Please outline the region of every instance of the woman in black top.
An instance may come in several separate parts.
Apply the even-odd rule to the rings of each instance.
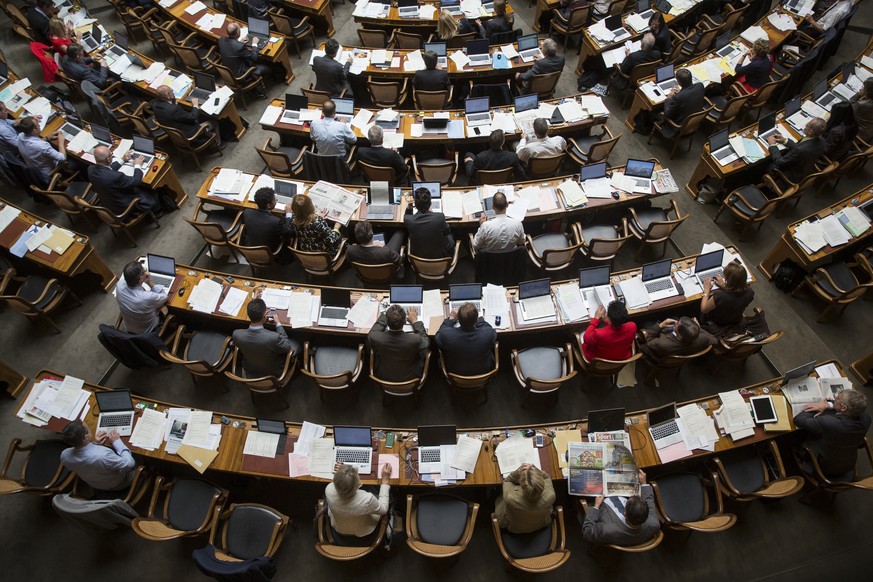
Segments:
[[[704,285],[703,298],[701,302],[702,328],[717,336],[724,335],[731,328],[741,323],[744,311],[754,298],[754,293],[748,286],[746,269],[739,263],[735,261],[728,264],[721,275],[705,281]],[[713,280],[719,288],[713,290]]]
[[[490,40],[494,34],[506,32],[512,32],[514,23],[513,15],[506,13],[506,0],[494,0],[494,17],[485,23],[483,37]]]
[[[672,50],[672,43],[670,33],[663,16],[660,12],[654,12],[649,21],[649,27],[656,40],[654,48],[664,54],[669,54]]]
[[[856,122],[852,105],[847,102],[840,101],[832,106],[824,134],[826,145],[825,154],[833,161],[842,159],[848,152],[858,132],[858,127]]]
[[[737,75],[739,75],[738,82],[742,84],[748,93],[753,93],[762,86],[770,81],[770,75],[773,65],[773,59],[769,52],[770,47],[768,39],[759,39],[755,41],[753,46],[743,58],[735,69]]]

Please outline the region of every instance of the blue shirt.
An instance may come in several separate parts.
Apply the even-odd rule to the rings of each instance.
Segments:
[[[347,153],[347,144],[354,144],[358,140],[349,124],[338,121],[334,118],[324,118],[312,121],[310,128],[310,135],[317,148],[317,153],[323,155],[336,155],[345,156]]]
[[[136,464],[129,449],[122,440],[118,439],[111,444],[111,448],[90,442],[82,447],[72,447],[62,451],[60,458],[63,465],[92,487],[99,490],[109,491],[126,488],[132,480],[132,472]]]
[[[26,165],[42,174],[48,183],[50,175],[59,164],[65,161],[65,156],[40,137],[26,135],[22,133],[18,135],[17,140],[18,150]]]
[[[10,119],[0,120],[0,153],[13,152],[18,153],[18,132],[14,127],[14,121]]]
[[[162,285],[156,285],[149,290],[144,289],[140,284],[131,288],[123,278],[116,285],[116,297],[121,314],[124,330],[130,333],[137,334],[148,332],[156,328],[160,321],[158,311],[167,301],[167,295],[160,291],[164,290]]]

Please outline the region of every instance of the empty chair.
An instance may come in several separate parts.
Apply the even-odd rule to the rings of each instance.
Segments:
[[[293,350],[288,352],[281,374],[277,376],[270,375],[250,378],[243,365],[243,359],[238,347],[234,347],[230,367],[223,372],[227,377],[246,386],[249,390],[253,402],[255,402],[255,395],[278,395],[287,409],[289,405],[283,393],[285,388],[292,378],[296,369],[299,360]]]
[[[439,362],[442,373],[452,390],[452,396],[459,394],[480,393],[484,395],[484,402],[488,401],[487,385],[496,375],[499,369],[499,342],[495,342],[494,347],[494,368],[485,373],[473,376],[464,376],[449,372],[446,366],[444,355],[442,351],[439,352]]]
[[[492,530],[499,549],[503,557],[513,567],[528,573],[544,573],[557,569],[569,559],[570,551],[565,548],[566,538],[563,515],[563,507],[555,506],[553,512],[551,525],[537,531],[526,534],[515,534],[500,528],[496,514],[491,515]]]
[[[218,133],[207,133],[207,126],[201,125],[193,136],[187,138],[180,130],[167,126],[163,125],[156,121],[158,125],[169,137],[175,148],[181,152],[190,155],[194,160],[199,172],[203,171],[199,155],[209,148],[213,148],[216,153],[223,157],[222,151],[217,146]],[[196,143],[201,139],[203,143]]]
[[[736,501],[748,501],[760,498],[767,499],[777,499],[787,497],[800,491],[805,483],[803,477],[787,477],[777,443],[771,440],[766,448],[762,446],[744,447],[720,453],[712,458],[712,462],[718,472],[719,478],[718,484],[723,494]]]
[[[359,159],[357,163],[363,174],[366,182],[387,182],[392,185],[399,185],[405,181],[402,176],[398,177],[395,168],[391,166],[377,166],[369,164]]]
[[[393,108],[394,109],[400,108],[402,104],[406,99],[408,90],[408,78],[401,81],[376,81],[369,77],[367,83],[367,87],[371,100],[375,107],[383,109]]]
[[[418,278],[425,280],[436,281],[440,281],[451,275],[457,265],[459,255],[460,241],[456,240],[452,256],[443,258],[433,259],[419,257],[414,254],[414,250],[410,241],[408,248],[408,260]]]
[[[712,27],[720,27],[721,31],[730,31],[734,29],[745,11],[749,6],[749,4],[739,3],[739,7],[735,8],[730,3],[724,6],[725,13],[716,15],[704,14],[703,19],[709,22]]]
[[[308,340],[304,344],[303,361],[301,367],[301,372],[312,379],[320,389],[319,394],[322,401],[326,393],[350,390],[354,384],[358,380],[363,369],[363,356],[364,344],[360,343],[357,347],[335,346],[326,345],[320,346],[314,346]]]
[[[745,108],[747,112],[756,111],[755,120],[760,119],[761,110],[774,94],[777,89],[786,81],[787,77],[783,77],[769,82],[760,87],[753,95],[751,99],[746,102]],[[743,86],[739,85],[740,89]]]
[[[455,151],[452,159],[432,158],[419,161],[414,153],[411,157],[412,168],[414,176],[417,181],[438,181],[444,186],[449,186],[453,184],[457,178],[459,167],[459,153]]]
[[[250,67],[238,76],[234,75],[230,69],[217,62],[213,65],[221,77],[224,84],[233,89],[235,97],[238,94],[242,102],[243,109],[247,109],[247,105],[245,93],[254,90],[258,90],[259,97],[263,98],[266,94],[266,90],[263,78],[255,73],[256,67]]]
[[[458,555],[465,550],[471,539],[480,504],[445,494],[427,494],[415,496],[409,493],[406,499],[406,541],[410,548],[421,555],[433,558],[446,558]]]
[[[309,21],[309,16],[306,16],[296,22],[284,14],[280,11],[270,11],[269,15],[276,28],[286,39],[292,43],[299,59],[302,58],[300,47],[300,42],[308,38],[312,39],[313,43],[313,48],[315,48],[315,31],[314,27]]]
[[[735,85],[731,85],[726,95],[713,95],[707,97],[712,105],[712,107],[706,117],[706,121],[714,125],[718,129],[730,129],[731,123],[739,117],[743,112],[746,104],[752,95],[744,92]]]
[[[571,36],[582,33],[590,18],[592,4],[588,4],[574,9],[566,19],[555,10],[551,22],[551,29],[552,34],[557,33],[564,36],[564,51],[566,52]]]
[[[221,560],[233,562],[263,557],[273,557],[281,544],[290,521],[289,517],[268,506],[252,503],[232,504],[226,511],[217,506],[211,528],[209,543],[215,549],[215,557]]]
[[[577,238],[582,244],[579,249],[581,254],[587,261],[598,262],[606,262],[611,264],[624,244],[631,238],[627,218],[623,217],[620,226],[612,225],[601,225],[593,224],[584,227],[577,223],[572,224]]]
[[[131,524],[131,529],[143,538],[153,541],[166,541],[183,537],[197,536],[210,530],[214,522],[213,515],[216,509],[220,510],[227,500],[228,492],[202,479],[187,479],[181,478],[168,481],[161,475],[156,478],[147,516],[135,518]]]
[[[231,337],[224,334],[211,331],[193,331],[187,334],[185,325],[180,325],[173,337],[172,344],[169,350],[161,350],[160,354],[167,362],[184,366],[192,374],[192,380],[196,383],[197,377],[216,377],[221,378],[224,370],[230,362],[231,350]],[[184,349],[182,346],[184,340]]]
[[[137,246],[136,242],[129,230],[147,218],[149,218],[155,223],[155,228],[159,228],[160,224],[151,210],[144,210],[138,206],[140,199],[139,197],[135,197],[121,214],[114,214],[109,208],[96,204],[92,204],[80,197],[73,198],[77,204],[87,210],[94,212],[100,220],[109,226],[114,237],[116,236],[119,231],[125,234],[133,247]]]
[[[619,66],[615,66],[609,80],[609,92],[618,92],[622,97],[622,107],[626,108],[628,103],[635,93],[640,79],[654,75],[655,69],[662,65],[661,61],[654,61],[646,63],[641,63],[634,66],[628,74],[624,74],[621,70]]]
[[[793,208],[796,208],[802,195],[807,191],[813,189],[820,190],[820,185],[824,184],[839,166],[839,162],[832,162],[807,174],[803,179],[796,183],[787,178],[782,172],[775,168],[771,170],[779,180],[773,180],[771,187],[780,200],[779,209],[779,215],[783,215],[783,210],[787,207],[787,203],[792,199],[794,200]],[[787,188],[781,186],[782,184],[787,184]]]
[[[31,445],[22,445],[22,439],[16,438],[11,441],[0,475],[0,495],[8,495],[18,493],[33,493],[44,496],[53,495],[64,490],[73,482],[75,475],[69,471],[61,464],[60,453],[70,446],[59,440],[37,440]],[[18,452],[25,452],[26,460],[23,465],[18,479],[9,476],[12,460]]]
[[[531,260],[537,267],[547,272],[563,270],[571,266],[577,254],[583,243],[578,237],[578,233],[571,229],[571,233],[546,233],[533,237],[526,235],[525,245]]]
[[[601,134],[582,137],[572,138],[567,138],[567,153],[571,159],[581,165],[608,161],[609,155],[622,135],[613,136],[612,132],[603,124]]]
[[[308,88],[301,87],[301,94],[307,97],[309,106],[316,106],[321,109],[325,101],[331,98],[330,92],[315,90],[312,85]],[[346,88],[343,89],[339,96],[341,97],[345,96]]]
[[[380,49],[384,49],[388,47],[389,35],[387,31],[379,29],[372,29],[360,28],[356,31],[361,42],[361,46],[371,48]]]
[[[414,50],[422,49],[423,44],[423,39],[421,35],[412,33],[404,32],[398,28],[393,35],[393,45],[395,49]]]
[[[62,331],[48,315],[60,306],[68,294],[72,297],[78,306],[83,305],[78,297],[56,279],[34,275],[16,279],[13,274],[12,278],[21,284],[13,295],[8,287],[0,290],[0,303],[6,303],[15,311],[27,317],[30,322],[34,324],[45,322],[58,334]]]
[[[632,235],[640,241],[640,244],[635,259],[640,260],[643,250],[648,246],[662,245],[661,252],[658,256],[659,259],[665,255],[667,245],[674,231],[687,219],[689,215],[682,216],[675,199],[671,199],[670,207],[666,209],[654,207],[636,209],[630,206],[631,219],[627,222]],[[672,212],[673,218],[669,217]]]
[[[216,45],[202,48],[188,47],[172,43],[168,43],[168,47],[176,58],[177,62],[181,63],[188,70],[199,72],[211,72],[214,68],[214,61],[219,58],[216,54]]]
[[[726,208],[736,218],[745,223],[739,239],[744,240],[746,232],[755,223],[759,231],[764,221],[775,211],[782,200],[780,197],[774,198],[769,198],[761,191],[765,184],[759,184],[755,186],[750,185],[737,188],[725,198],[714,219],[715,223]],[[770,176],[764,175],[764,182],[775,190],[779,189]],[[788,195],[793,194],[794,188],[788,189]]]
[[[303,153],[309,150],[309,145],[300,148],[289,146],[274,146],[271,137],[268,136],[262,147],[254,147],[265,163],[270,175],[282,178],[292,178],[298,175],[302,171],[303,163]]]
[[[818,268],[811,274],[806,276],[803,281],[804,285],[798,286],[792,293],[792,297],[796,295],[803,286],[809,288],[813,295],[825,301],[827,306],[816,320],[820,323],[835,315],[839,317],[849,304],[864,296],[868,289],[873,288],[873,277],[869,268],[869,263],[864,256],[859,253],[852,262],[838,262]],[[854,270],[860,271],[868,280],[862,284]],[[867,268],[863,268],[866,263]]]
[[[447,49],[465,49],[468,41],[478,38],[478,31],[472,31],[468,33],[458,34],[447,40]]]
[[[97,195],[91,188],[91,182],[73,181],[62,190],[61,175],[53,172],[48,188],[43,189],[33,184],[30,189],[38,196],[43,196],[69,217],[71,225],[75,226],[74,217],[82,216],[90,227],[94,229],[95,225],[91,220],[85,208],[75,202],[75,198],[79,197],[91,203],[95,202]]]
[[[227,249],[233,257],[237,259],[229,243],[232,241],[237,243],[242,226],[242,211],[236,211],[222,208],[206,209],[203,201],[199,201],[195,209],[194,215],[191,219],[183,215],[183,219],[194,227],[205,241],[204,248],[197,254],[198,259],[201,252],[207,248],[209,256],[217,258],[213,247]]]
[[[736,521],[736,515],[724,512],[722,496],[718,483],[718,475],[713,471],[710,482],[694,473],[675,473],[661,476],[656,480],[648,480],[654,491],[657,509],[662,522],[672,529],[697,531],[709,533],[716,533],[730,528]],[[710,508],[709,489],[716,499],[714,511]]]
[[[361,558],[377,549],[383,542],[389,519],[389,514],[382,516],[376,531],[376,535],[371,539],[367,545],[360,546],[354,545],[345,545],[350,536],[337,537],[331,526],[324,500],[320,499],[317,506],[316,529],[316,550],[323,556],[333,560],[342,561],[349,561]]]
[[[521,350],[513,349],[511,353],[514,374],[518,382],[525,390],[525,404],[533,396],[549,395],[557,399],[557,393],[560,387],[576,375],[574,368],[572,349],[569,343],[562,347],[534,347]]]
[[[369,359],[370,365],[369,375],[370,379],[378,385],[382,391],[383,401],[383,405],[387,401],[387,397],[411,398],[417,401],[419,392],[427,379],[432,352],[429,349],[423,362],[422,373],[421,377],[412,378],[405,381],[389,381],[378,378],[375,374],[375,365],[376,357],[371,347]]]
[[[511,44],[517,41],[517,38],[523,33],[522,29],[515,29],[507,32],[497,32],[493,33],[490,39],[490,44],[495,45]]]

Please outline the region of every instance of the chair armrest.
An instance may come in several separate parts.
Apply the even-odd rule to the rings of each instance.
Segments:
[[[118,220],[124,221],[133,211],[136,207],[140,200],[139,196],[133,198],[129,204],[121,214],[115,215]]]
[[[254,74],[256,69],[253,65],[252,67],[250,67],[246,70],[240,75],[239,76],[235,76],[234,79],[238,82],[240,82],[250,75]]]

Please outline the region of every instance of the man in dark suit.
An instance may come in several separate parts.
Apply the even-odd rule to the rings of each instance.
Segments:
[[[427,69],[417,71],[414,76],[412,82],[413,87],[420,91],[437,91],[448,90],[450,86],[450,81],[446,70],[437,69],[438,59],[437,54],[431,51],[425,51],[422,56]]]
[[[651,540],[660,531],[660,523],[655,507],[652,487],[647,484],[645,473],[639,469],[639,478],[641,485],[640,495],[626,498],[598,496],[587,513],[582,527],[583,537],[587,542],[595,544],[612,544],[622,546],[637,545]]]
[[[646,355],[656,360],[667,356],[680,355],[688,355],[703,350],[707,345],[711,345],[717,341],[711,334],[701,329],[699,324],[695,318],[684,316],[678,320],[667,318],[659,324],[658,329],[647,329],[642,332],[645,342],[640,346],[640,350]]]
[[[347,77],[351,65],[351,61],[341,64],[335,60],[339,49],[339,43],[333,38],[327,40],[324,47],[325,55],[313,57],[312,68],[316,77],[315,90],[328,92],[331,97],[340,97],[341,93],[346,89],[345,98],[353,98],[353,93]]]
[[[543,41],[542,48],[543,58],[536,60],[533,66],[528,70],[524,72],[516,74],[516,82],[521,88],[521,93],[528,93],[534,75],[542,75],[555,72],[563,71],[565,63],[565,57],[561,55],[557,55],[557,46],[554,40],[550,38]]]
[[[67,52],[61,61],[61,68],[65,74],[75,81],[81,82],[88,81],[102,90],[105,86],[109,71],[108,67],[102,67],[99,62],[95,61],[89,57],[85,57],[83,48],[77,44],[72,44],[67,47]]]
[[[795,425],[811,434],[805,443],[816,453],[819,465],[826,476],[838,476],[853,470],[857,461],[858,447],[863,441],[872,419],[867,411],[867,399],[864,393],[856,390],[844,390],[837,395],[833,402],[824,401],[807,405],[802,412],[794,418]],[[801,463],[808,471],[813,470],[808,460],[801,459]]]
[[[201,126],[206,126],[206,132],[200,134],[194,142],[194,146],[206,142],[212,134],[216,135],[218,149],[224,149],[225,144],[221,142],[216,121],[208,119],[203,119],[205,115],[199,108],[199,101],[196,97],[191,99],[193,110],[189,111],[183,108],[177,103],[172,89],[168,86],[162,85],[156,91],[156,97],[151,104],[156,120],[161,124],[178,130],[189,139],[197,133]]]
[[[258,38],[253,38],[250,47],[248,43],[248,37],[240,37],[241,32],[238,23],[232,22],[226,26],[227,36],[218,38],[218,46],[222,64],[228,68],[235,77],[240,77],[251,67],[255,67],[254,74],[263,77],[270,75],[271,69],[269,64],[258,62],[258,58],[261,47]],[[265,98],[264,90],[258,87],[258,98]]]
[[[822,136],[826,127],[825,121],[819,118],[812,118],[804,128],[804,136],[799,142],[786,144],[787,148],[782,152],[776,144],[785,144],[786,138],[779,133],[768,138],[769,150],[772,161],[767,171],[778,170],[787,178],[793,182],[798,183],[809,174],[815,170],[814,164],[823,154],[827,145],[826,141]]]
[[[56,12],[53,3],[49,0],[36,0],[36,2],[29,6],[26,13],[27,20],[34,38],[38,42],[51,47],[50,32],[50,27],[49,22]]]
[[[133,175],[129,177],[120,171],[122,164],[118,162],[112,162],[112,152],[106,146],[99,146],[94,149],[95,164],[88,167],[88,176],[93,188],[97,193],[100,204],[108,208],[115,214],[122,214],[135,197],[141,198],[137,206],[145,210],[151,210],[157,215],[161,214],[160,202],[157,196],[151,191],[141,187],[145,169],[142,164],[143,158],[138,156],[132,160],[134,168]],[[131,163],[131,151],[127,151],[123,159],[126,165]]]
[[[471,303],[466,303],[456,310],[452,310],[449,316],[440,327],[435,337],[436,344],[442,352],[449,372],[464,376],[473,376],[487,373],[494,368],[494,345],[497,338],[495,330],[479,315],[477,308]],[[454,325],[459,322],[459,328]]]
[[[279,321],[275,323],[276,330],[272,331],[264,328],[267,318],[267,308],[265,303],[260,297],[260,293],[256,291],[257,297],[249,302],[247,306],[247,314],[250,320],[249,328],[235,330],[232,335],[233,342],[243,356],[243,367],[248,377],[273,376],[279,377],[282,373],[288,353],[299,354],[301,348],[299,341],[289,338]]]
[[[293,231],[292,225],[289,219],[291,210],[290,205],[286,204],[284,208],[285,215],[281,217],[273,213],[276,206],[275,191],[271,188],[265,187],[257,190],[254,195],[254,200],[258,208],[244,210],[243,215],[245,245],[250,246],[266,246],[272,250],[282,249],[276,258],[279,263],[288,263],[292,257],[287,245]]]
[[[626,47],[625,52],[626,55],[619,67],[621,71],[624,75],[630,75],[631,71],[639,64],[648,63],[661,60],[662,56],[660,52],[654,49],[655,41],[655,37],[652,33],[648,32],[642,37],[640,50],[631,52]],[[626,89],[628,85],[626,79],[620,76],[616,75],[612,82],[612,86],[619,90]]]
[[[409,235],[410,243],[410,253],[418,257],[432,259],[448,257],[453,254],[455,243],[443,213],[435,213],[430,211],[431,203],[430,192],[425,188],[420,188],[413,192],[413,201],[408,205],[404,218],[404,224]],[[418,212],[413,214],[413,204]]]
[[[374,235],[371,224],[365,220],[356,223],[354,229],[355,237],[357,244],[347,246],[347,258],[349,262],[360,263],[368,265],[376,265],[390,263],[395,263],[399,267],[395,277],[402,280],[404,271],[400,251],[407,237],[403,231],[394,231],[387,243],[372,240]]]
[[[664,104],[664,117],[680,125],[689,115],[699,112],[705,105],[705,89],[702,83],[694,83],[691,73],[688,69],[680,68],[675,75],[678,85],[674,86]]]
[[[411,308],[408,314],[398,305],[391,305],[373,326],[367,336],[376,359],[374,367],[375,375],[382,380],[397,382],[407,381],[421,376],[425,357],[430,344],[424,324],[418,320],[417,309]],[[412,326],[412,333],[406,333],[402,330],[407,319]]]
[[[515,178],[523,179],[524,173],[520,166],[517,154],[503,149],[505,138],[504,132],[499,129],[491,132],[489,142],[490,148],[475,155],[469,151],[465,156],[465,166],[468,179],[470,184],[476,184],[476,175],[479,170],[497,170],[512,167],[515,171]]]
[[[359,147],[356,154],[359,160],[369,165],[385,167],[392,167],[395,171],[395,183],[399,183],[404,181],[408,172],[408,167],[405,160],[397,151],[386,148],[382,145],[384,137],[382,128],[374,124],[368,131],[367,137],[371,145],[370,147]]]

